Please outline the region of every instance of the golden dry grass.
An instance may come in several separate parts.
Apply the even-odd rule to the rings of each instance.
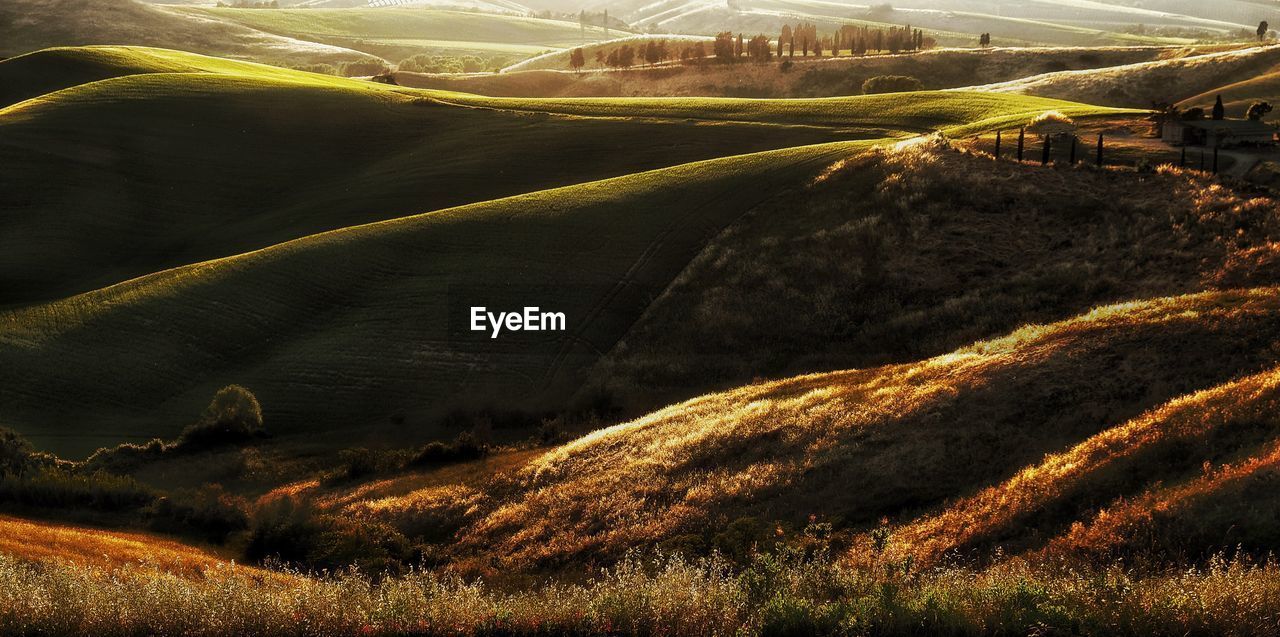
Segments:
[[[1280,309],[1280,297],[1273,288],[1183,296],[1109,306],[1061,323],[1034,326],[918,363],[808,376],[758,384],[669,407],[632,422],[601,430],[540,456],[493,489],[430,488],[411,497],[366,506],[359,513],[404,524],[404,517],[444,519],[459,525],[455,545],[448,549],[459,566],[506,570],[563,565],[577,560],[604,558],[749,515],[796,523],[812,513],[863,525],[1000,480],[1005,472],[1026,466],[1061,445],[1088,439],[1116,420],[1175,398],[1190,388],[1211,386],[1274,357],[1221,352],[1229,342],[1248,350]],[[1116,357],[1134,362],[1117,366]]]
[[[0,554],[36,561],[53,561],[106,569],[128,566],[145,568],[187,576],[199,574],[204,570],[229,565],[230,559],[207,550],[166,539],[158,535],[136,532],[99,530],[65,524],[21,519],[9,516],[0,516]]]

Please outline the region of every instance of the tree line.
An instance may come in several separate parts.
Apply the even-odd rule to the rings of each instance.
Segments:
[[[897,53],[923,50],[935,47],[937,41],[911,26],[882,28],[846,25],[827,35],[819,35],[815,24],[803,23],[795,26],[784,25],[775,48],[769,36],[763,34],[747,37],[744,33],[719,32],[711,43],[653,39],[633,45],[625,44],[595,51],[596,65],[611,68],[629,68],[638,64],[655,64],[666,61],[697,62],[711,56],[722,62],[732,62],[744,59],[759,62],[769,61],[776,54],[779,58],[801,56],[838,56],[845,52],[851,55],[864,55],[875,52]],[[586,65],[587,59],[582,47],[570,51],[569,67],[578,71]]]
[[[783,25],[778,41],[777,51],[779,56],[794,57],[798,50],[802,56],[814,55],[820,58],[827,51],[833,56],[838,56],[846,50],[851,55],[864,55],[874,52],[898,53],[925,50],[936,46],[936,40],[923,32],[910,26],[881,28],[866,26],[845,25],[827,35],[819,35],[816,25],[809,23],[801,23],[793,27],[789,24]]]

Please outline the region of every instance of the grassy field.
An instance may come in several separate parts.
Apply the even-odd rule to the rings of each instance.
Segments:
[[[1247,81],[1271,73],[1280,63],[1280,46],[1274,45],[1119,66],[1111,69],[1089,72],[1063,71],[974,88],[980,90],[1045,96],[1115,106],[1149,107],[1154,100],[1177,103],[1233,83]]]
[[[230,566],[231,560],[210,551],[179,543],[158,535],[133,532],[111,531],[0,516],[0,552],[12,559],[47,563],[52,562],[106,570],[133,567],[142,572],[163,573],[180,576],[198,576],[207,570]],[[245,575],[263,575],[267,572],[251,567],[241,567]]]
[[[1264,73],[1251,78],[1219,86],[1200,94],[1182,100],[1178,105],[1183,108],[1199,106],[1210,112],[1217,96],[1222,96],[1229,115],[1233,117],[1243,117],[1254,102],[1265,101],[1273,105],[1280,104],[1280,69]],[[1274,121],[1280,116],[1274,111],[1263,118],[1268,121]]]
[[[227,21],[204,19],[166,7],[145,4],[132,0],[9,0],[0,6],[0,56],[14,56],[49,47],[124,44],[174,48],[199,53],[287,65],[322,63],[332,64],[377,60],[368,54],[346,48],[275,35]]]
[[[964,49],[937,49],[913,54],[792,58],[789,66],[776,58],[768,63],[677,65],[619,71],[572,73],[567,66],[567,53],[552,54],[515,65],[499,75],[425,75],[399,72],[396,77],[402,85],[496,96],[540,97],[651,96],[707,96],[774,98],[834,97],[861,94],[865,80],[882,75],[905,75],[920,79],[926,89],[958,88],[974,84],[1002,82],[1055,71],[1090,69],[1152,61],[1193,51],[1210,50],[1161,47],[1013,48],[1000,47],[986,50]],[[595,55],[587,51],[588,64],[592,63]],[[547,70],[526,70],[543,64]]]
[[[853,569],[824,560],[764,560],[739,573],[720,562],[691,562],[678,559],[634,560],[584,583],[535,585],[516,592],[428,572],[374,581],[358,574],[319,580],[264,581],[241,569],[212,571],[201,581],[124,569],[108,570],[59,565],[31,565],[0,557],[0,628],[12,634],[92,634],[110,637],[147,634],[176,634],[218,637],[251,634],[275,636],[352,635],[780,635],[844,634],[906,636],[924,633],[969,636],[1063,630],[1089,635],[1141,635],[1171,637],[1193,634],[1259,635],[1274,629],[1280,574],[1274,565],[1222,560],[1206,567],[1146,573],[1106,566],[1069,569],[1018,564],[992,569],[955,569],[914,573],[889,562],[874,569]]]
[[[264,403],[273,432],[314,436],[329,431],[342,440],[361,427],[387,427],[394,414],[408,414],[414,436],[430,435],[428,416],[467,395],[527,401],[548,387],[578,382],[575,371],[611,345],[652,295],[661,290],[706,237],[787,182],[815,172],[858,142],[716,160],[331,232],[226,259],[183,267],[61,301],[12,311],[4,317],[6,369],[32,372],[44,365],[81,359],[86,376],[19,388],[19,375],[11,376],[8,422],[29,434],[138,430],[147,434],[173,433],[194,416],[213,390],[233,379],[252,387]],[[516,338],[492,344],[486,339],[470,342],[448,330],[465,303],[504,307],[534,294],[523,289],[556,291],[541,302],[567,314],[575,327],[567,338]],[[91,360],[113,359],[111,377],[125,384],[106,383]],[[36,437],[43,444],[88,451],[73,439]],[[54,411],[32,393],[57,392],[62,407]],[[479,268],[473,256],[481,246],[492,255]],[[93,336],[104,329],[118,334],[110,343]],[[157,332],[156,311],[169,314]],[[368,379],[356,387],[346,383],[352,376]],[[610,249],[583,251],[583,242]]]
[[[0,429],[0,474],[7,510],[60,522],[0,518],[0,634],[535,635],[1245,635],[1274,633],[1280,615],[1275,482],[1280,479],[1280,222],[1274,193],[1181,168],[998,161],[968,139],[1019,126],[1053,110],[1107,134],[1141,126],[1149,113],[1021,93],[1022,87],[809,98],[491,96],[377,83],[143,47],[56,48],[0,62],[0,422],[47,449],[78,458],[98,447],[156,436],[169,441],[105,450],[83,463],[56,459]],[[1150,49],[953,52],[791,65],[794,92],[831,76],[926,68],[931,83],[1067,69],[1023,83],[1135,106],[1142,91],[1218,86],[1272,66],[1274,47],[1224,53]],[[305,11],[236,11],[235,16],[317,39],[353,29],[386,42],[435,38],[413,19],[454,13]],[[567,331],[476,334],[468,326],[472,306],[505,311],[534,306],[566,315]],[[187,9],[181,15],[217,17],[232,10]],[[1068,83],[1089,66],[1095,84]]]
[[[35,252],[35,244],[14,242],[8,246],[5,302],[84,291],[160,269],[259,248],[325,230],[740,152],[880,135],[856,130],[772,125],[765,117],[743,123],[611,119],[546,115],[527,101],[513,104],[526,110],[488,108],[468,97],[390,88],[377,84],[172,52],[138,49],[50,50],[0,63],[8,99],[16,99],[78,79],[137,73],[53,93],[0,111],[0,126],[7,131],[2,153],[17,182],[48,183],[59,174],[57,188],[0,189],[9,213],[5,222],[53,242],[78,245],[54,262]],[[103,233],[86,237],[69,223],[79,217]],[[49,69],[75,67],[75,79],[50,80]],[[49,152],[43,140],[58,135],[66,145],[61,152]],[[102,182],[119,184],[120,190],[105,197],[99,190]],[[511,153],[522,153],[525,165],[513,169]],[[92,215],[80,203],[91,196],[97,200]],[[116,250],[128,244],[131,258],[121,261]],[[103,164],[103,152],[122,160]],[[184,125],[195,114],[201,125]],[[616,159],[601,163],[601,153]]]
[[[1102,469],[1088,496],[1118,506],[1148,488],[1173,490],[1200,477],[1203,467],[1254,461],[1269,467],[1273,429],[1255,422],[1268,403],[1252,403],[1258,381],[1227,385],[1241,371],[1268,369],[1276,360],[1253,347],[1271,338],[1257,331],[1275,316],[1277,295],[1269,289],[1172,298],[1100,309],[1075,320],[1024,329],[1008,337],[917,363],[765,382],[663,409],[639,420],[600,431],[552,451],[520,471],[515,492],[463,518],[456,550],[494,569],[543,568],[673,540],[695,548],[717,540],[699,531],[743,519],[748,539],[768,537],[774,520],[798,530],[809,516],[850,528],[874,528],[878,521],[942,507],[950,499],[1002,480],[1010,471],[1038,463],[1047,454],[1075,441],[1092,448],[1091,436],[1116,437],[1139,427],[1128,420],[1204,387],[1246,401],[1238,415],[1220,415],[1214,402],[1173,402],[1170,410],[1187,404],[1191,444],[1175,445],[1183,455],[1156,474],[1131,473],[1126,481]],[[1071,531],[1076,520],[1089,525],[1088,506],[1058,508],[1046,483],[1039,483],[1016,507],[1044,518],[1043,524],[992,525],[993,544],[1030,549]],[[1169,555],[1222,548],[1213,538],[1252,506],[1248,498],[1226,499],[1224,479],[1214,516],[1183,518],[1155,542],[1132,546]],[[945,517],[935,527],[946,533],[936,553],[965,548],[964,535],[982,533],[981,526],[948,525]],[[1240,445],[1213,446],[1212,426],[1222,418],[1239,425]],[[1264,555],[1272,536],[1262,529],[1232,536],[1250,550]],[[1136,516],[1126,533],[1136,539],[1147,538],[1151,516]],[[1160,361],[1144,367],[1117,365],[1117,361]]]
[[[670,34],[646,34],[623,37],[586,44],[580,47],[583,51],[585,64],[583,70],[608,68],[597,61],[597,56],[601,54],[606,56],[613,50],[624,46],[641,47],[651,41],[666,43],[678,58],[678,48],[692,45],[698,42],[703,43],[706,53],[710,55],[714,37]],[[503,73],[534,70],[570,70],[570,50],[563,50],[548,53],[524,60],[502,69]],[[639,56],[639,63],[644,64],[642,56]]]
[[[203,16],[295,39],[319,42],[367,52],[394,62],[418,53],[449,54],[487,53],[529,55],[608,39],[602,27],[592,26],[583,29],[575,22],[525,17],[514,15],[404,7],[252,11],[239,9],[186,7],[176,10],[195,16]]]

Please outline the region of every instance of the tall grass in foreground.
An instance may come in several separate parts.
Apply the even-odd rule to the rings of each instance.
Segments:
[[[855,569],[826,561],[762,557],[739,571],[718,560],[691,562],[676,558],[632,559],[583,584],[548,583],[512,592],[427,572],[377,580],[354,573],[325,578],[263,575],[261,571],[222,566],[194,579],[165,574],[143,565],[109,570],[49,563],[35,564],[0,556],[0,633],[11,635],[246,635],[592,635],[797,635],[820,634],[879,635],[1020,635],[1095,634],[1118,635],[1273,635],[1280,631],[1280,566],[1217,559],[1204,567],[1140,576],[1117,566],[1093,569],[1033,566],[1017,561],[985,570],[955,568],[910,575],[903,567]]]

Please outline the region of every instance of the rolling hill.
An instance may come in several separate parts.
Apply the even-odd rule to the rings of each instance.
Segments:
[[[519,58],[540,54],[548,51],[607,39],[603,29],[595,26],[583,27],[575,22],[527,17],[502,13],[488,13],[405,7],[281,10],[243,10],[239,9],[183,7],[174,10],[188,15],[240,25],[267,33],[364,51],[395,62],[419,53],[460,55],[465,54],[507,54]]]
[[[1203,107],[1208,111],[1212,108],[1216,97],[1221,96],[1228,113],[1234,117],[1243,116],[1255,101],[1265,101],[1274,105],[1280,103],[1280,69],[1260,74],[1255,77],[1219,86],[1198,95],[1186,98],[1177,104],[1179,107],[1186,108],[1198,106]],[[1274,111],[1263,118],[1273,122],[1279,117]]]
[[[101,530],[0,516],[0,553],[8,559],[16,558],[34,562],[55,562],[100,568],[141,567],[147,570],[198,578],[206,570],[229,566],[231,560],[204,549],[180,543],[152,534]],[[240,567],[247,573],[263,575],[267,572],[251,567]]]
[[[459,526],[457,555],[482,559],[497,568],[549,568],[590,557],[619,556],[629,547],[650,546],[744,517],[769,530],[773,520],[800,526],[810,514],[854,528],[874,527],[882,517],[911,516],[991,484],[996,492],[978,497],[984,503],[996,498],[1019,514],[1044,516],[1059,530],[1090,519],[1089,509],[1056,504],[1052,483],[1035,481],[1021,498],[997,485],[1024,467],[1027,476],[1043,475],[1036,462],[1062,447],[1097,448],[1091,437],[1120,440],[1135,426],[1127,423],[1149,409],[1184,410],[1188,442],[1177,465],[1150,464],[1146,449],[1127,450],[1136,457],[1127,482],[1112,473],[1098,477],[1089,496],[1104,503],[1157,485],[1162,474],[1177,481],[1198,477],[1203,461],[1265,459],[1274,436],[1263,402],[1254,404],[1256,379],[1229,386],[1237,374],[1269,369],[1276,362],[1267,349],[1277,306],[1274,289],[1161,299],[1105,308],[1066,322],[1030,328],[918,363],[802,377],[750,386],[663,409],[644,418],[595,433],[546,454],[517,472],[512,495],[471,504],[470,515],[439,513]],[[921,520],[949,538],[1007,530],[1034,541],[1037,527],[1016,521],[982,527],[966,501],[955,516]],[[1221,385],[1213,394],[1234,393],[1247,403],[1235,420],[1198,396],[1179,397]],[[1239,423],[1240,447],[1214,447],[1211,427],[1221,419]],[[1169,551],[1226,548],[1202,535],[1200,544],[1172,543],[1158,547]],[[1088,470],[1052,456],[1046,466]],[[1232,518],[1222,515],[1209,531],[1226,531]],[[1161,475],[1132,472],[1160,465]],[[921,531],[901,531],[904,544]],[[1265,550],[1264,537],[1248,548]],[[964,546],[951,540],[945,551]]]
[[[88,440],[171,434],[196,414],[213,390],[232,381],[250,385],[262,398],[275,431],[292,434],[384,427],[407,414],[415,436],[448,404],[501,396],[514,407],[578,386],[580,369],[606,350],[717,228],[841,155],[872,142],[857,141],[743,155],[642,173],[636,162],[662,166],[739,149],[937,130],[960,134],[1021,122],[1052,108],[1079,117],[1125,115],[1118,111],[1037,98],[951,92],[792,101],[713,99],[504,99],[406,89],[237,63],[209,72],[142,73],[98,81],[27,100],[0,111],[4,164],[13,184],[57,183],[57,188],[2,190],[12,243],[5,248],[8,299],[16,305],[4,318],[5,421],[51,445],[98,429]],[[581,323],[569,339],[536,339],[527,353],[459,341],[447,328],[459,296],[515,280],[542,287],[560,281],[548,301]],[[520,139],[529,149],[556,157],[555,164],[527,155],[531,168],[498,182],[474,177],[501,170],[508,156],[490,151],[479,139],[514,153]],[[653,148],[652,156],[630,150],[607,170],[630,174],[604,181],[587,171],[602,149],[626,147],[628,136]],[[42,305],[30,300],[53,289],[87,290],[169,267],[176,268]],[[551,189],[543,165],[555,166],[555,179],[574,178],[566,163],[582,155],[582,185]],[[476,270],[468,259],[480,245],[505,255]],[[200,127],[165,123],[170,114],[204,112]],[[53,360],[84,372],[51,379]],[[220,65],[206,60],[187,60],[196,71]],[[672,135],[673,147],[653,146],[657,135]],[[486,202],[414,216],[468,200]],[[75,145],[58,150],[46,146],[50,138]],[[62,397],[56,410],[46,407],[51,391]],[[104,195],[102,183],[122,184],[120,191]],[[575,272],[573,287],[563,287],[564,271]],[[119,335],[108,342],[94,336],[104,330]],[[580,250],[587,236],[600,251]],[[92,362],[112,359],[110,371]]]
[[[653,294],[661,290],[710,234],[784,185],[850,148],[839,144],[715,160],[329,232],[233,257],[177,268],[50,304],[6,312],[0,357],[6,359],[5,420],[43,445],[71,453],[132,436],[175,435],[217,388],[232,381],[251,386],[264,404],[271,430],[304,441],[351,441],[361,428],[390,429],[414,439],[435,434],[431,417],[470,398],[501,407],[526,407],[578,383],[577,370],[608,349]],[[536,305],[567,314],[571,331],[551,338],[519,334],[495,341],[465,331],[467,306],[507,309]],[[54,372],[50,364],[85,372],[77,378]],[[57,393],[60,407],[49,409],[49,392]],[[107,341],[95,336],[107,331],[118,336]],[[397,415],[409,428],[391,426]]]
[[[998,545],[1035,551],[1076,522],[1089,526],[1098,510],[1153,490],[1147,501],[1195,501],[1204,460],[1215,466],[1214,475],[1265,468],[1274,432],[1264,400],[1274,383],[1275,292],[1273,200],[1223,189],[1206,176],[1168,171],[1137,182],[1133,173],[1084,169],[1051,171],[1012,164],[993,171],[984,157],[910,147],[846,162],[815,186],[757,208],[712,242],[589,375],[644,393],[667,379],[683,389],[718,382],[735,389],[678,403],[535,456],[507,457],[486,468],[380,481],[322,501],[343,513],[387,521],[413,534],[428,519],[441,551],[460,567],[535,570],[619,557],[631,548],[660,545],[707,551],[715,539],[701,530],[748,518],[742,524],[768,536],[775,522],[799,530],[811,514],[846,531],[863,531],[889,517],[896,549],[922,559]],[[1023,472],[1040,477],[1039,463],[1066,471],[1085,466],[1069,459],[1104,444],[1111,455],[1133,454],[1123,480],[1103,468],[1071,501],[1048,483],[1019,478],[1029,496],[1012,499],[1001,485]],[[1197,519],[1205,528],[1168,527],[1167,541],[1151,548],[1165,557],[1230,548],[1211,541],[1248,502],[1224,499],[1227,512]],[[1224,417],[1240,422],[1239,433],[1201,436]],[[1167,434],[1187,440],[1150,453],[1142,446]],[[936,201],[934,189],[962,195],[944,204],[916,208],[911,202]],[[1232,535],[1265,552],[1268,535]],[[1013,512],[967,512],[994,502],[1017,507]],[[1067,200],[1063,191],[1097,192],[1098,200]],[[797,376],[778,360],[801,370],[859,368]],[[1179,193],[1171,210],[1168,198],[1142,201],[1157,193]],[[1064,242],[1056,224],[1072,227],[1072,241]],[[1143,507],[1125,513],[1141,528]],[[1241,223],[1251,230],[1223,244]],[[1004,331],[1007,337],[956,346]],[[994,488],[972,505],[964,498]],[[1024,321],[1055,321],[1015,330]],[[878,248],[866,233],[883,236]]]
[[[739,152],[869,136],[865,131],[772,125],[767,122],[680,122],[546,115],[533,103],[491,104],[461,95],[414,92],[376,84],[172,52],[138,49],[52,50],[0,63],[7,98],[16,99],[70,81],[124,75],[51,93],[0,111],[0,127],[6,131],[0,154],[14,177],[0,191],[13,241],[6,243],[4,297],[6,303],[83,291],[168,267],[234,254],[326,230]],[[36,254],[34,245],[18,238],[22,234],[76,247],[56,263]],[[81,222],[101,231],[87,236],[76,228]],[[513,153],[524,156],[524,167],[512,168]],[[52,72],[72,67],[77,71],[68,79]],[[600,153],[617,154],[616,162],[599,162]],[[57,182],[57,187],[29,188],[21,185]],[[118,184],[116,192],[102,193],[102,183]],[[200,126],[188,126],[192,113],[199,114]],[[64,145],[60,150],[45,143],[54,137]],[[94,199],[92,213],[81,203]]]
[[[977,90],[1045,96],[1113,106],[1150,106],[1153,101],[1179,102],[1233,83],[1249,81],[1272,72],[1280,65],[1280,45],[1267,46],[1119,66],[1101,71],[1063,71],[971,88]]]
[[[548,62],[549,70],[526,70],[526,64],[516,64],[500,75],[430,75],[400,72],[395,75],[401,85],[500,96],[547,97],[640,96],[705,96],[709,94],[736,97],[785,98],[859,95],[866,80],[879,75],[906,75],[919,79],[927,89],[950,89],[978,83],[1003,82],[1054,71],[1092,69],[1151,61],[1187,53],[1188,49],[1164,47],[1028,48],[999,48],[985,50],[963,49],[937,49],[913,54],[813,59],[795,58],[792,65],[770,64],[740,64],[668,65],[655,68],[635,68],[622,71],[574,73],[567,70],[567,54],[555,54],[530,60],[528,66]]]
[[[346,48],[274,35],[229,22],[185,15],[167,7],[147,5],[131,0],[8,0],[0,6],[0,56],[14,56],[49,47],[123,44],[171,48],[213,55],[286,65],[375,61],[376,57]]]

